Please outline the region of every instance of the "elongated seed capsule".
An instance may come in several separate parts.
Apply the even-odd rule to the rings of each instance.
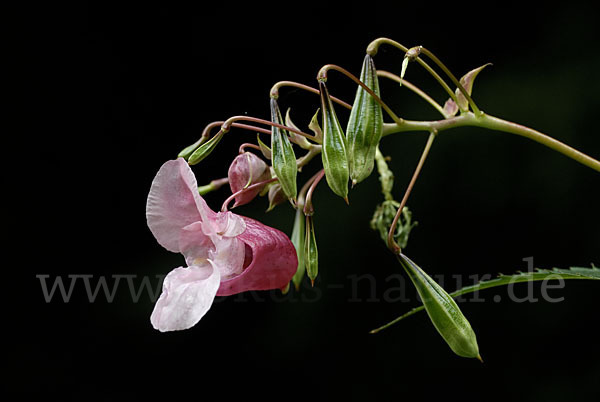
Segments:
[[[303,211],[303,208],[297,207],[292,234],[290,239],[294,245],[296,249],[298,260],[298,265],[297,270],[292,279],[292,281],[296,289],[299,290],[301,283],[306,271],[304,259],[305,253],[305,219]]]
[[[475,334],[469,322],[464,316],[451,296],[418,266],[403,254],[398,254],[398,259],[415,286],[422,300],[424,306],[434,326],[450,347],[457,355],[464,357],[481,359],[479,352]]]
[[[199,138],[195,143],[188,146],[181,151],[178,155],[178,157],[180,157],[186,160],[188,160],[191,155],[200,145],[204,143],[205,138]]]
[[[314,285],[314,282],[318,274],[318,252],[315,234],[314,227],[313,217],[307,215],[305,222],[305,230],[304,259],[306,270],[307,275],[311,281],[311,284]]]
[[[346,151],[345,136],[338,120],[326,87],[325,82],[319,81],[320,86],[323,115],[323,131],[322,160],[327,182],[332,191],[347,201],[349,175],[348,160]]]
[[[287,131],[278,127],[272,126],[271,144],[272,164],[274,171],[284,192],[289,199],[296,200],[297,194],[297,183],[296,185],[297,172],[296,157],[292,145],[289,140]],[[271,121],[278,124],[283,124],[283,120],[276,100],[271,98],[270,102],[271,114]]]
[[[221,130],[209,140],[201,145],[189,156],[188,161],[189,165],[194,165],[200,162],[210,154],[214,150],[221,139],[225,133],[225,132]]]
[[[353,185],[359,183],[370,175],[374,166],[375,152],[382,135],[383,123],[382,107],[362,86],[358,86],[347,127],[346,133],[349,170]],[[379,84],[373,58],[367,54],[364,60],[361,72],[360,80],[379,97]]]

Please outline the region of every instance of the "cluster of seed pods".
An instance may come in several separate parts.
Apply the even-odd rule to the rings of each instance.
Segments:
[[[371,46],[363,61],[360,78],[356,78],[340,67],[327,65],[318,73],[318,90],[296,83],[284,82],[320,94],[321,107],[309,125],[314,134],[303,133],[291,120],[288,112],[284,120],[278,104],[278,87],[270,93],[270,121],[244,116],[237,116],[221,123],[219,132],[210,137],[210,129],[206,129],[201,139],[183,150],[179,155],[187,160],[190,165],[195,165],[208,156],[232,127],[251,129],[271,136],[270,146],[257,139],[257,144],[244,144],[239,155],[231,164],[227,180],[215,181],[208,186],[203,186],[200,191],[211,191],[228,182],[233,193],[223,205],[223,210],[227,210],[230,201],[235,200],[234,207],[248,203],[260,195],[268,195],[270,209],[288,200],[296,211],[291,239],[297,251],[299,265],[291,282],[298,291],[305,275],[313,285],[318,273],[318,251],[315,231],[312,195],[316,186],[324,177],[329,188],[348,203],[349,187],[353,188],[372,174],[378,154],[384,126],[383,114],[384,110],[396,121],[400,121],[381,100],[378,76],[373,57],[376,53]],[[453,299],[419,267],[401,252],[394,239],[399,218],[405,207],[394,203],[392,208],[396,215],[395,221],[385,223],[390,232],[390,248],[415,286],[434,326],[453,351],[460,356],[480,359],[475,333]],[[354,101],[351,106],[330,95],[327,86],[327,70],[333,68],[352,77],[358,85]],[[458,110],[468,109],[473,78],[483,67],[462,78],[455,95],[444,104],[445,117],[456,114]],[[323,168],[305,183],[298,192],[298,171],[320,153]],[[336,114],[334,102],[351,109],[345,131]],[[406,50],[400,83],[409,61],[417,60],[422,47]],[[271,125],[270,131],[254,126],[237,123],[242,120]],[[253,148],[270,162],[270,166],[257,155],[246,150],[247,146]],[[297,158],[295,146],[307,151],[304,156]],[[288,292],[289,285],[282,290]]]

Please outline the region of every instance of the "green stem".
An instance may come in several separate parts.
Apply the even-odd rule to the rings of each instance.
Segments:
[[[457,87],[468,101],[475,115],[480,116],[481,112],[471,97],[460,82],[442,62],[431,52],[427,49],[421,46],[421,52],[425,54],[437,64],[452,81]],[[454,98],[452,99],[456,102]]]
[[[369,55],[374,56],[377,54],[380,45],[385,44],[391,45],[400,49],[406,53],[409,49],[398,42],[391,39],[382,37],[374,40],[369,44],[366,51]]]
[[[432,98],[429,95],[419,88],[405,79],[402,79],[397,75],[387,71],[377,70],[377,75],[400,83],[416,94],[422,98],[437,110],[441,114],[445,117],[448,117],[445,112],[442,106],[440,105]]]
[[[458,104],[458,100],[455,93],[446,83],[439,75],[435,70],[419,57],[416,57],[415,60],[433,76],[448,94],[453,101]]]
[[[479,117],[470,111],[461,115],[447,119],[435,121],[416,121],[404,120],[402,124],[396,124],[392,123],[384,124],[383,134],[384,136],[399,132],[414,131],[430,131],[435,130],[440,131],[463,126],[472,126],[505,132],[522,136],[537,142],[565,155],[588,167],[600,172],[600,161],[593,158],[551,137],[536,130],[524,126],[482,113]]]
[[[398,48],[406,53],[410,50],[409,49],[397,42],[393,40],[386,38],[378,38],[369,44],[366,51],[369,55],[374,56],[377,54],[378,49],[381,44],[387,44]],[[444,89],[448,94],[453,101],[458,105],[458,101],[455,93],[437,73],[423,60],[419,57],[417,57],[414,59],[433,76]],[[427,51],[429,57],[433,56],[435,59],[431,58],[434,62],[438,59]],[[421,46],[421,52],[423,49]]]
[[[198,187],[198,191],[200,195],[204,195],[210,192],[214,191],[218,189],[229,182],[229,179],[227,177],[219,179],[213,180],[209,183],[209,184]]]
[[[317,145],[311,144],[311,146],[307,153],[303,156],[297,159],[297,167],[299,170],[307,164],[317,155],[321,153],[322,146],[321,145]]]

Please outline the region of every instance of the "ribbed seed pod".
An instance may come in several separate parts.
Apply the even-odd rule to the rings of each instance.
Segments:
[[[304,262],[305,252],[305,217],[302,208],[298,207],[296,211],[292,234],[290,239],[294,245],[296,249],[298,260],[298,268],[292,279],[296,290],[299,290],[301,283],[306,271],[305,260]]]
[[[450,347],[457,355],[464,357],[481,359],[479,352],[475,334],[470,324],[461,311],[452,297],[417,265],[403,254],[396,256],[406,271],[416,288],[422,300],[424,306],[434,326]]]
[[[344,133],[338,120],[326,87],[325,83],[320,81],[320,87],[323,116],[323,131],[322,160],[327,182],[332,191],[347,201],[348,197],[348,190],[349,172]]]
[[[297,172],[296,157],[291,143],[289,139],[287,131],[278,127],[272,126],[271,131],[271,141],[272,166],[282,188],[287,197],[295,201],[297,196],[297,183],[296,185]],[[284,123],[276,100],[271,98],[270,102],[271,114],[271,121],[281,125]]]
[[[359,183],[370,175],[374,166],[375,152],[382,135],[383,123],[382,107],[363,87],[359,86],[356,93],[346,132],[349,170],[353,185]],[[380,95],[378,80],[373,58],[367,54],[364,60],[361,72],[360,80],[378,96]]]
[[[188,165],[194,165],[200,162],[210,154],[216,147],[225,133],[225,132],[221,130],[209,140],[201,145],[189,156],[188,161]]]
[[[304,259],[306,270],[307,275],[311,281],[314,286],[314,281],[318,274],[318,252],[314,228],[313,216],[306,216],[305,230]]]

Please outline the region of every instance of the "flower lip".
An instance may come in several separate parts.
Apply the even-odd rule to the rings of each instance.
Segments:
[[[246,224],[246,230],[237,237],[245,244],[246,253],[244,262],[245,268],[241,273],[231,278],[222,280],[217,296],[225,296],[251,290],[266,290],[282,288],[288,284],[297,269],[297,256],[294,246],[286,235],[280,231],[247,217],[242,217]],[[248,249],[252,251],[248,256]]]

